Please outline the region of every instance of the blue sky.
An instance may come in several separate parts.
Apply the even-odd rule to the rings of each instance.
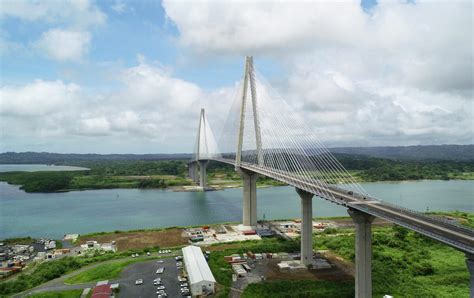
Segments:
[[[320,137],[330,146],[369,145],[399,145],[472,142],[472,47],[472,4],[469,0],[451,3],[384,2],[380,4],[372,0],[359,2],[251,3],[239,11],[237,3],[149,1],[22,1],[5,0],[0,7],[0,81],[2,93],[2,126],[9,128],[2,132],[1,151],[119,152],[190,152],[194,140],[190,128],[198,120],[190,117],[206,104],[215,114],[218,127],[229,105],[223,98],[230,97],[242,73],[243,56],[253,54],[258,69],[286,99],[302,110],[302,116],[329,133]],[[359,121],[364,113],[379,115],[384,107],[390,109],[393,126],[380,125],[377,121]],[[186,141],[164,135],[167,128],[162,121],[170,121],[172,114],[178,119],[190,118],[187,124],[176,123],[176,134],[185,135]],[[348,136],[346,128],[355,126],[346,122],[357,123],[357,136]],[[167,106],[166,100],[174,101],[167,111],[157,106]],[[133,138],[133,143],[120,144],[124,137]],[[150,134],[150,130],[160,131],[160,136]],[[150,104],[156,105],[155,109],[145,108]],[[437,37],[426,33],[437,32]]]
[[[2,82],[10,84],[23,84],[38,78],[53,80],[63,78],[63,73],[68,71],[75,72],[74,80],[92,88],[100,88],[111,83],[105,79],[95,75],[93,71],[103,63],[119,63],[125,66],[131,66],[135,64],[139,54],[173,68],[174,74],[179,77],[196,83],[205,88],[214,88],[231,83],[241,76],[242,56],[238,55],[222,58],[218,57],[218,61],[212,59],[212,63],[219,67],[209,67],[211,58],[199,59],[186,58],[186,52],[176,44],[179,32],[172,20],[168,20],[160,1],[97,1],[96,4],[107,17],[107,24],[93,29],[94,34],[91,47],[87,54],[87,61],[64,63],[60,63],[45,56],[25,49],[19,52],[12,51],[3,56],[1,62]],[[43,32],[51,28],[51,23],[45,22],[32,22],[16,17],[5,17],[1,19],[2,34],[4,39],[24,45],[30,44],[37,40]],[[260,71],[269,77],[278,76],[278,72],[282,71],[275,59],[260,59],[258,63]],[[375,0],[363,0],[360,5],[368,10],[377,5]],[[124,3],[124,12],[115,11],[112,7],[118,3]]]

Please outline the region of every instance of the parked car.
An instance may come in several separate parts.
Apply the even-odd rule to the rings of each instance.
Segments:
[[[178,281],[181,282],[186,282],[187,280],[187,278],[186,277],[178,276]]]
[[[165,286],[163,285],[159,286],[158,285],[157,290],[165,290]]]

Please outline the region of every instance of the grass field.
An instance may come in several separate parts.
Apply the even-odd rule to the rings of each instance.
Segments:
[[[99,266],[82,272],[78,274],[72,276],[66,279],[65,282],[67,284],[79,284],[89,282],[105,280],[114,279],[119,277],[123,269],[129,265],[146,260],[144,259],[134,259],[118,262],[104,264]]]
[[[50,292],[38,293],[30,295],[26,297],[33,298],[80,298],[83,291],[82,289],[79,290],[70,290],[66,291]]]

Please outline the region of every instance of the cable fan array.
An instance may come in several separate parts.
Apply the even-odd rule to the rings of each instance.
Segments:
[[[248,81],[249,86],[244,87],[245,79],[240,82],[226,121],[217,144],[220,154],[215,154],[214,159],[224,159],[228,161],[235,161],[241,122],[243,127],[241,163],[247,165],[269,170],[275,173],[317,185],[326,199],[334,199],[333,194],[328,191],[332,184],[337,184],[342,188],[364,195],[368,194],[324,145],[318,139],[302,118],[271,86],[260,73],[254,72]],[[252,101],[252,92],[254,97]]]

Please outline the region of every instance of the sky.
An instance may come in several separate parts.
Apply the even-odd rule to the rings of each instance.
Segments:
[[[208,120],[218,138],[242,76],[245,55],[252,55],[257,69],[313,131],[326,146],[382,146],[474,143],[473,54],[473,5],[472,1],[227,1],[202,1],[46,0],[40,1],[0,0],[0,151],[37,151],[69,153],[180,153],[193,151],[201,107],[205,108]]]

